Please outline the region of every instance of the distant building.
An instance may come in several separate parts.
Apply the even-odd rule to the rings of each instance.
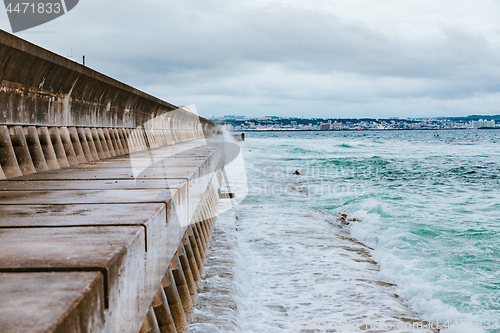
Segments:
[[[291,126],[297,126],[298,122],[297,124],[297,121],[291,121]]]
[[[487,121],[489,120],[481,120],[483,119],[476,121],[472,121],[472,128],[476,129],[481,128],[495,128],[495,121],[493,120]]]
[[[330,124],[326,123],[322,123],[321,125],[320,123],[319,130],[330,130]]]

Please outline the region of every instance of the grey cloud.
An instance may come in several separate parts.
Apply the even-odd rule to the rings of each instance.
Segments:
[[[459,25],[440,25],[430,33],[417,37],[409,37],[403,33],[388,31],[369,24],[322,11],[320,7],[301,8],[284,5],[258,7],[242,1],[249,8],[241,9],[236,2],[189,0],[181,2],[167,2],[155,0],[139,2],[111,0],[100,2],[87,0],[63,17],[51,23],[50,28],[58,30],[56,35],[26,35],[31,41],[60,53],[67,53],[73,45],[75,53],[85,54],[91,67],[173,103],[185,104],[196,103],[203,114],[204,106],[213,110],[230,109],[229,104],[247,112],[257,107],[262,113],[297,112],[314,104],[317,111],[355,110],[384,113],[383,103],[394,109],[406,100],[411,102],[399,107],[406,110],[408,105],[413,105],[417,114],[421,105],[412,99],[428,103],[436,111],[440,104],[445,111],[447,100],[470,100],[481,94],[493,94],[499,91],[500,63],[498,48],[491,38]]]

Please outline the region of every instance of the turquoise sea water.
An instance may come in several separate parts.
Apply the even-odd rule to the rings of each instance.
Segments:
[[[352,319],[372,320],[437,321],[442,332],[500,332],[500,149],[500,130],[418,131],[387,131],[247,133],[247,141],[240,143],[246,166],[249,194],[238,207],[238,237],[241,275],[237,282],[240,291],[239,306],[241,330],[245,332],[295,332],[334,331],[335,323]],[[340,211],[360,220],[342,224],[335,217]],[[338,326],[336,332],[360,331],[357,329]],[[311,324],[332,320],[332,327]],[[292,175],[297,169],[302,175]]]

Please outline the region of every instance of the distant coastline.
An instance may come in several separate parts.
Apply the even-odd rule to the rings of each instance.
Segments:
[[[244,131],[327,131],[354,130],[414,130],[427,129],[431,130],[444,129],[471,129],[494,128],[500,128],[500,116],[476,116],[440,118],[408,118],[404,119],[398,118],[381,119],[371,118],[296,118],[271,116],[259,117],[251,117],[227,115],[223,117],[210,119],[214,122],[222,124],[226,124],[229,130]]]
[[[500,129],[500,127],[496,127],[492,128],[432,128],[410,129],[401,129],[397,128],[393,129],[349,129],[329,130],[315,129],[232,129],[229,131],[233,133],[244,132],[345,132],[368,131],[372,132],[377,131],[438,131],[461,130],[496,130]]]

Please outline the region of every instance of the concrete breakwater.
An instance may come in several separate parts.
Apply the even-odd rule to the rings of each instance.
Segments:
[[[191,320],[212,231],[223,177],[224,145],[214,124],[183,108],[178,108],[101,74],[6,33],[0,30],[0,216],[0,326],[2,332],[187,332],[187,323]]]

